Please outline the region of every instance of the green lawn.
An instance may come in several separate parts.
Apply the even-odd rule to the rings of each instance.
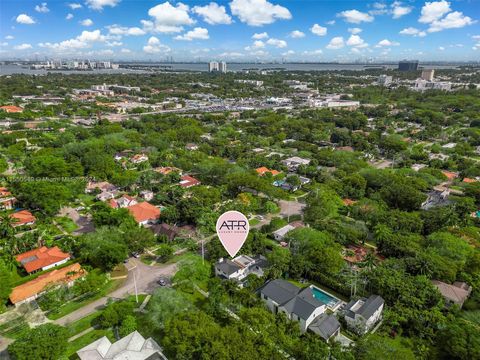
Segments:
[[[29,327],[27,323],[24,319],[23,317],[19,317],[0,326],[0,335],[13,339],[15,339],[22,335],[25,330],[29,329]]]
[[[260,223],[260,220],[256,219],[258,218],[254,218],[250,220],[249,219],[249,224],[250,226],[254,226]]]
[[[54,312],[50,312],[47,316],[50,320],[55,320],[60,318],[100,298],[115,290],[121,286],[126,279],[110,280],[101,290],[92,296],[85,299],[74,301],[69,302],[64,305]]]
[[[67,217],[59,217],[55,218],[55,220],[60,226],[63,230],[64,229],[66,232],[71,233],[79,228],[78,227],[74,222],[74,221]]]

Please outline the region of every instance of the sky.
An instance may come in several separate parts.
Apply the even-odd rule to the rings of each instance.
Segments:
[[[207,61],[214,60],[237,61],[281,61],[353,61],[360,60],[393,61],[404,59],[447,61],[480,61],[480,0],[450,1],[366,1],[288,0],[172,1],[120,0],[84,0],[60,1],[0,0],[0,59],[59,59],[78,58],[120,60],[143,60],[160,61],[171,57],[176,61]]]

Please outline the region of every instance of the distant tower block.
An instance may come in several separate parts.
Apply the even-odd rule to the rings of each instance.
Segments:
[[[422,71],[421,78],[424,80],[429,81],[433,81],[434,77],[434,69],[425,69]]]

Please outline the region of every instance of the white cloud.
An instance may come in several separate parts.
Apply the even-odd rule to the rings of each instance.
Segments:
[[[305,33],[302,33],[304,32],[297,30],[292,31],[289,35],[292,38],[301,38],[305,37]]]
[[[289,50],[287,51],[283,53],[282,52],[282,56],[288,56],[293,55],[296,53],[292,50]]]
[[[253,45],[245,47],[245,50],[248,51],[252,51],[260,49],[265,47],[265,43],[264,42],[260,40],[255,40],[257,41],[254,41]]]
[[[71,20],[74,16],[73,14],[69,13],[67,14],[65,19],[67,20]]]
[[[310,29],[312,33],[318,36],[325,36],[327,33],[327,28],[325,27],[323,27],[317,24],[314,24],[311,29]]]
[[[218,56],[222,58],[233,58],[244,57],[244,54],[237,52],[225,52],[218,55]]]
[[[266,32],[262,32],[264,33],[256,33],[251,37],[254,39],[264,39],[269,37],[268,33]]]
[[[8,46],[8,42],[2,42],[1,44],[0,42],[0,46],[5,47],[3,46]]]
[[[337,22],[334,20],[329,20],[331,21],[327,21],[326,24],[329,25],[333,25]]]
[[[402,6],[402,3],[398,1],[395,1],[392,5],[392,14],[394,19],[397,19],[401,17],[410,13],[413,9],[413,7],[409,6]]]
[[[471,38],[475,40],[480,40],[480,35],[473,35]],[[8,39],[8,37],[5,38]]]
[[[331,39],[331,40],[327,46],[327,49],[340,49],[344,47],[345,46],[343,37],[339,36]]]
[[[50,11],[47,6],[47,3],[45,2],[43,3],[39,4],[41,5],[36,5],[35,7],[35,11],[39,12],[40,13],[48,13]]]
[[[22,24],[26,24],[30,25],[31,24],[35,24],[35,20],[33,18],[26,14],[21,14],[17,16],[16,21],[18,23]]]
[[[282,6],[273,4],[266,0],[232,0],[230,3],[230,7],[232,14],[238,17],[240,21],[251,26],[261,26],[272,23],[280,19],[291,19],[292,15],[288,9]]]
[[[109,49],[103,49],[105,50],[101,50],[96,53],[99,55],[113,55],[114,53],[114,51]]]
[[[422,37],[426,36],[426,32],[425,31],[421,31],[418,29],[413,27],[409,27],[400,31],[399,34],[404,35],[408,35]]]
[[[352,34],[347,41],[346,44],[349,46],[360,48],[363,48],[368,46],[368,44],[358,35],[356,35]]]
[[[201,16],[205,22],[212,25],[219,24],[232,24],[232,18],[227,14],[224,6],[219,6],[216,2],[211,2],[210,4],[203,6],[196,6],[192,8],[193,12]]]
[[[85,19],[79,22],[82,26],[91,26],[93,25],[93,21],[90,19]]]
[[[357,27],[353,27],[355,28],[348,28],[348,32],[351,32],[349,33],[356,35],[354,34],[358,34],[362,32],[362,29]]]
[[[156,37],[153,36],[149,38],[149,39],[146,46],[143,47],[143,51],[150,54],[153,54],[161,52],[168,52],[171,50],[168,46],[161,44],[160,40]]]
[[[13,40],[14,38],[14,36],[10,35],[5,36],[5,39],[8,40]],[[476,38],[474,37],[473,37],[474,39]]]
[[[177,40],[183,40],[187,41],[198,40],[205,40],[209,39],[209,36],[208,29],[199,27],[197,27],[193,29],[182,35],[179,35],[174,38]]]
[[[123,48],[119,51],[124,54],[128,54],[131,53],[131,50],[127,48]]]
[[[31,44],[24,43],[19,45],[14,46],[14,49],[17,50],[25,50],[33,48]]]
[[[189,6],[182,3],[177,3],[176,6],[172,6],[168,1],[158,5],[149,9],[148,14],[155,20],[152,22],[143,20],[144,30],[161,33],[177,33],[183,31],[183,26],[195,24],[195,22],[189,15]]]
[[[383,39],[377,43],[376,47],[384,47],[395,46],[399,46],[400,44],[400,43],[393,41],[391,41],[387,39]]]
[[[74,3],[67,4],[68,7],[73,10],[81,9],[83,7],[82,4],[75,3]]]
[[[283,40],[273,38],[269,38],[266,43],[269,45],[275,46],[275,47],[279,48],[283,48],[287,47],[287,42]]]
[[[422,7],[421,11],[421,15],[418,21],[422,23],[430,23],[441,18],[445,14],[451,11],[450,3],[444,0],[440,1],[432,2],[426,2],[424,6]]]
[[[324,52],[320,49],[316,49],[318,50],[308,50],[303,52],[303,55],[310,56],[319,55],[323,53]]]
[[[126,27],[122,27],[116,24],[112,25],[106,27],[109,29],[109,34],[116,35],[138,36],[139,36],[147,34],[144,30],[138,27],[129,27],[131,28]]]
[[[103,8],[108,6],[111,7],[115,7],[121,1],[119,0],[86,0],[85,3],[88,7],[94,10],[103,10]]]
[[[475,21],[470,18],[471,17],[466,16],[461,12],[456,11],[450,13],[442,19],[438,20],[434,20],[430,25],[428,32],[438,32],[447,29],[457,28],[461,28],[465,26],[473,24]]]
[[[351,23],[372,22],[375,18],[367,13],[364,13],[354,9],[353,10],[349,10],[343,11],[336,16],[343,17],[345,21]]]
[[[443,51],[445,50],[445,47],[441,46],[440,47],[439,45],[438,50]]]
[[[78,3],[69,3],[68,6],[73,10],[79,9],[82,8],[82,5]]]
[[[107,44],[105,45],[112,47],[122,46],[124,44],[121,42],[117,41],[113,41],[111,42],[107,42]]]
[[[47,42],[38,44],[40,47],[47,48],[57,51],[62,52],[74,51],[79,49],[88,48],[94,43],[101,42],[105,42],[107,39],[107,37],[101,34],[100,30],[95,30],[93,31],[83,31],[80,35],[75,38],[67,40],[57,43],[53,43]]]

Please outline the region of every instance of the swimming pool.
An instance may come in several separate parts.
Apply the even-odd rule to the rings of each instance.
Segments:
[[[341,301],[339,299],[332,295],[317,287],[313,285],[310,286],[314,297],[318,300],[326,304],[329,309],[334,310],[339,305]]]

